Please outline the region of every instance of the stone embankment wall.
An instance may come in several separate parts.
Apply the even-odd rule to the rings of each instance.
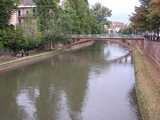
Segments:
[[[136,92],[139,108],[141,114],[142,120],[160,120],[160,105],[159,107],[160,101],[159,102],[160,98],[160,73],[159,75],[160,69],[160,42],[156,41],[154,41],[144,40],[142,44],[136,43],[136,46],[133,52],[135,67],[136,88]]]
[[[123,42],[134,48],[138,46],[138,48],[140,48],[143,52],[143,53],[152,59],[156,64],[160,65],[160,42],[156,41],[142,40],[122,40],[122,42]]]
[[[159,71],[155,68],[157,67],[156,64],[154,64],[148,59],[147,58],[140,49],[136,49],[133,51],[135,70],[136,85],[135,86],[136,90],[136,94],[139,108],[141,115],[142,120],[160,120],[160,105],[159,107],[160,101],[160,84],[159,77],[160,79]]]
[[[152,61],[153,60],[158,64],[160,65],[160,42],[154,41],[145,40],[144,43],[144,50],[145,54],[149,56],[151,59],[152,57]]]

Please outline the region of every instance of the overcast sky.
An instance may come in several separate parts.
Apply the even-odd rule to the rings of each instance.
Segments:
[[[131,13],[134,12],[134,7],[139,5],[139,4],[138,0],[88,0],[90,4],[91,5],[92,5],[97,2],[103,3],[101,4],[105,6],[106,6],[110,9],[112,10],[112,15],[111,20],[116,21],[118,21],[125,22],[125,23],[129,21],[128,18],[129,20],[129,15],[133,14]]]

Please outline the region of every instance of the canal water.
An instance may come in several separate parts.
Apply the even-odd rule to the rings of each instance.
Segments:
[[[123,61],[119,62],[109,62],[110,60],[121,56],[127,53],[127,49],[123,48],[118,45],[113,44],[107,45],[97,44],[90,47],[80,50],[73,52],[62,54],[41,62],[25,67],[5,73],[0,75],[0,120],[138,120],[136,109],[132,96],[133,92],[134,84],[134,72],[133,65],[131,64],[131,60],[129,57],[127,62]]]

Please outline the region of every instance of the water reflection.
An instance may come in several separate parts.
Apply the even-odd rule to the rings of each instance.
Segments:
[[[101,120],[132,120],[130,119],[136,120],[135,113],[132,111],[131,110],[132,107],[128,101],[128,90],[130,90],[132,86],[129,85],[133,84],[133,80],[129,81],[131,75],[132,77],[132,73],[129,65],[125,67],[125,70],[123,70],[124,68],[124,66],[116,64],[116,65],[111,66],[109,70],[107,68],[102,70],[97,73],[91,71],[90,73],[89,84],[89,88],[87,92],[87,96],[85,101],[87,104],[83,107],[84,111],[83,113],[84,119],[85,120],[95,120],[93,119],[98,118]],[[104,103],[102,104],[94,104],[96,103]],[[116,75],[117,73],[118,75],[118,76]],[[125,75],[127,74],[128,76]]]
[[[20,114],[21,113],[23,113],[19,115],[23,117],[22,118],[26,119],[27,120],[34,120],[32,119],[36,118],[36,114],[37,110],[35,105],[36,103],[36,99],[38,98],[39,94],[39,90],[37,89],[32,90],[26,89],[22,90],[24,89],[20,90],[20,93],[17,95],[16,100],[17,104],[19,107]]]
[[[127,50],[116,45],[105,45],[97,44],[97,45],[81,50],[70,53],[59,55],[51,59],[23,68],[2,74],[0,78],[0,106],[2,106],[0,109],[0,120],[68,120],[133,120],[137,120],[137,117],[135,111],[131,110],[134,107],[130,103],[128,97],[129,92],[132,87],[134,83],[134,74],[132,66],[130,63],[119,64],[117,63],[107,63],[108,59],[114,56],[126,54],[125,53]]]
[[[69,112],[69,110],[70,112],[69,107],[67,103],[68,102],[66,98],[67,98],[65,92],[63,91],[61,91],[61,94],[60,99],[58,105],[59,103],[59,109],[57,113],[58,115],[57,116],[57,120],[71,120]]]

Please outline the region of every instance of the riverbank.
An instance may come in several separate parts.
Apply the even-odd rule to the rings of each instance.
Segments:
[[[5,62],[8,61],[15,60],[16,58],[16,57],[9,55],[1,55],[0,58],[0,64]]]
[[[61,52],[63,52],[63,50],[61,49],[57,50],[55,50],[41,53],[33,55],[20,58],[16,58],[12,60],[9,60],[5,62],[4,61],[0,63],[0,72],[3,72],[15,69],[19,67],[35,63],[42,60],[46,59],[59,54]]]
[[[58,48],[51,51],[45,52],[43,52],[39,53],[24,57],[20,58],[12,57],[10,57],[6,59],[6,58],[1,60],[0,58],[0,72],[3,72],[18,68],[19,67],[32,64],[40,61],[54,56],[64,52],[72,51],[84,48],[85,47],[86,47],[90,46],[94,44],[94,41],[87,40],[83,41],[85,40],[81,41],[80,41],[73,43],[68,47],[69,46],[62,48]]]
[[[134,61],[135,65],[136,86],[136,93],[139,107],[142,118],[142,120],[160,120],[160,74],[159,74],[160,72],[157,66],[149,57],[145,56],[141,50],[137,48],[133,52]]]

